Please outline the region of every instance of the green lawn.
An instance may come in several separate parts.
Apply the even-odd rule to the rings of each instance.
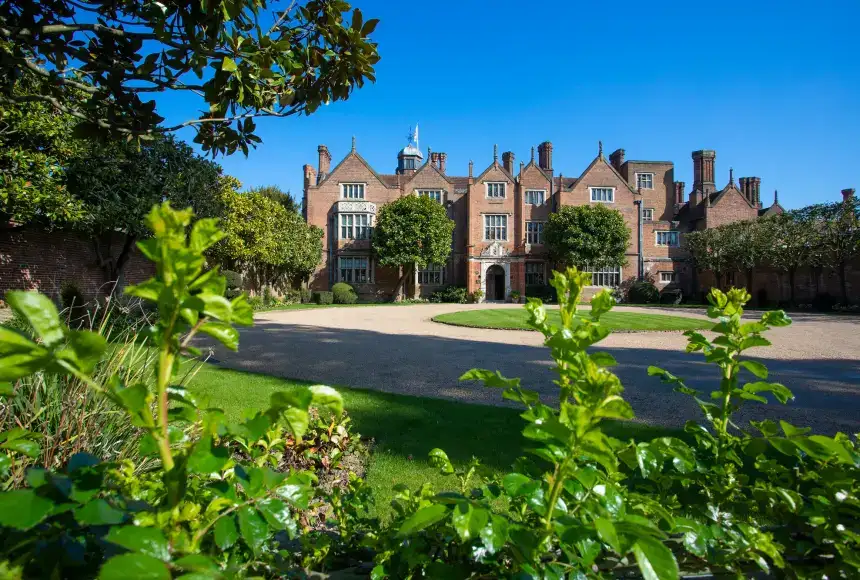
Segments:
[[[499,473],[508,469],[522,450],[521,428],[523,423],[516,409],[467,404],[435,399],[388,394],[375,391],[336,386],[343,396],[345,404],[357,431],[366,437],[373,437],[376,443],[369,461],[367,481],[374,488],[380,513],[386,513],[392,496],[391,489],[396,483],[403,483],[414,489],[425,482],[432,482],[437,489],[452,489],[454,480],[440,476],[427,462],[427,453],[435,447],[443,448],[455,463],[463,463],[473,456],[478,457],[490,473]],[[222,368],[212,365],[204,365],[188,386],[195,391],[208,396],[212,405],[223,409],[232,417],[238,417],[244,409],[259,409],[267,406],[271,393],[307,383]],[[634,438],[649,438],[667,434],[668,430],[635,423],[608,423],[606,432],[610,435],[621,439]]]
[[[642,331],[658,331],[704,329],[711,328],[715,323],[704,318],[693,318],[659,314],[613,311],[603,315],[600,320],[613,330]],[[493,309],[464,311],[439,315],[431,319],[437,322],[462,326],[500,329],[533,330],[527,323],[528,313],[524,308],[516,309]],[[551,309],[547,311],[550,323],[561,325],[558,309]]]

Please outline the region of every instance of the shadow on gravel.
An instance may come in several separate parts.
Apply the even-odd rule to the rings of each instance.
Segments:
[[[242,330],[239,354],[216,348],[216,356],[223,366],[283,377],[397,393],[493,405],[506,405],[499,392],[474,383],[462,383],[457,380],[463,372],[474,367],[498,370],[507,377],[522,377],[524,386],[538,391],[548,401],[556,400],[552,363],[545,348],[426,336],[388,334],[365,330],[342,330],[260,321],[252,328]],[[792,360],[757,358],[770,369],[770,380],[781,382],[794,392],[795,400],[787,405],[750,403],[739,417],[739,425],[746,426],[750,419],[783,419],[797,426],[812,426],[817,433],[832,434],[839,430],[850,434],[860,431],[860,360]],[[700,416],[699,409],[690,397],[674,392],[671,387],[646,374],[648,365],[658,365],[683,378],[706,399],[718,386],[717,368],[704,363],[702,355],[643,348],[604,348],[620,363],[615,369],[626,389],[625,396],[632,404],[638,420],[651,424],[676,427]]]

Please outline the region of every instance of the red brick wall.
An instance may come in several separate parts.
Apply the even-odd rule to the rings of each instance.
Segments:
[[[757,208],[751,206],[744,197],[738,190],[733,188],[726,191],[717,203],[705,209],[705,228],[712,228],[729,223],[737,221],[758,219],[758,212]]]
[[[643,209],[653,209],[654,220],[671,220],[674,213],[674,169],[673,164],[669,163],[640,162],[628,161],[624,166],[623,174],[633,189],[637,189],[636,173],[653,173],[653,189],[642,189]]]
[[[0,229],[0,296],[13,289],[38,290],[57,300],[62,283],[74,282],[88,300],[104,295],[105,289],[109,287],[105,272],[98,264],[93,242],[89,239],[70,232],[56,231],[51,232],[27,227]],[[153,264],[144,258],[135,248],[124,269],[124,282],[128,284],[139,283],[154,275],[155,271]],[[122,247],[124,238],[117,234],[110,245],[111,254],[116,258]]]

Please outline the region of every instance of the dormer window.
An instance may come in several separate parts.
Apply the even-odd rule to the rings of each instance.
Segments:
[[[361,183],[341,183],[342,199],[365,199],[365,184]]]
[[[486,183],[487,191],[487,198],[494,199],[504,199],[506,196],[506,182],[490,182]]]

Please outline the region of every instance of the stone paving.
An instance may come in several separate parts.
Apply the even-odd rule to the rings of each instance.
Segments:
[[[434,323],[431,318],[441,313],[480,308],[512,308],[520,305],[431,305],[394,305],[267,312],[258,315],[254,328],[242,330],[239,354],[218,349],[215,355],[223,366],[322,383],[457,400],[472,403],[505,405],[499,392],[476,384],[458,382],[458,377],[472,366],[499,370],[506,376],[523,378],[523,385],[536,390],[550,402],[554,397],[552,364],[537,332],[477,329]],[[794,392],[795,400],[788,405],[750,403],[740,419],[745,426],[748,419],[784,419],[798,426],[813,426],[818,432],[831,433],[839,430],[852,434],[860,431],[860,318],[830,315],[797,314],[793,326],[773,329],[768,336],[774,345],[752,351],[771,370],[771,380],[782,382]],[[614,333],[600,344],[620,362],[615,369],[626,389],[625,394],[642,422],[679,426],[700,415],[695,402],[645,373],[649,365],[658,365],[688,380],[688,385],[701,391],[705,399],[719,386],[715,368],[705,364],[701,354],[685,354],[686,338],[679,332]],[[702,312],[673,309],[664,313],[682,316],[702,316]],[[619,310],[646,311],[632,307]]]

